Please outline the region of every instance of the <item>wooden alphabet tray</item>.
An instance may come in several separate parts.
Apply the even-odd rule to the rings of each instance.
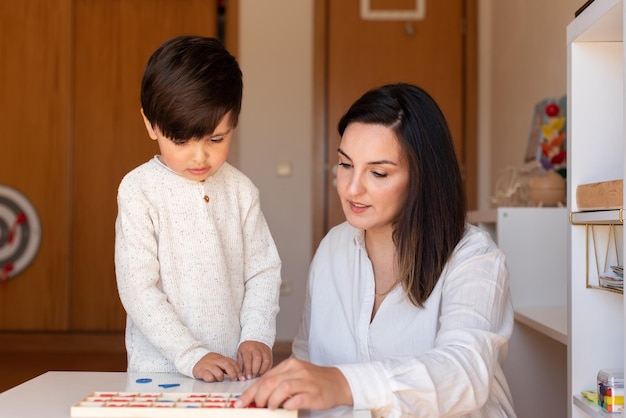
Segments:
[[[71,407],[71,417],[79,418],[108,418],[112,417],[123,418],[230,418],[238,417],[249,418],[263,417],[272,418],[297,418],[299,411],[290,411],[282,409],[271,410],[267,408],[258,408],[253,406],[246,408],[234,408],[234,404],[240,393],[179,393],[175,392],[159,393],[105,392],[93,392]]]

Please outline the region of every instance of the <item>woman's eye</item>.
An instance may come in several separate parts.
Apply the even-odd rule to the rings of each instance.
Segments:
[[[387,177],[387,175],[386,173],[382,173],[374,171],[372,171],[372,173],[375,177],[379,178],[383,178]]]
[[[339,162],[338,165],[339,166],[343,168],[351,168],[351,164],[344,162]]]

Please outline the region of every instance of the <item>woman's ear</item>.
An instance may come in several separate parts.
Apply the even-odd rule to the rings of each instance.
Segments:
[[[152,125],[145,115],[143,111],[143,108],[141,108],[140,111],[146,127],[148,134],[151,139],[155,140],[157,139],[157,135]]]

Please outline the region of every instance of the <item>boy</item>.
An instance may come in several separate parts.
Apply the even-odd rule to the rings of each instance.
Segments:
[[[158,143],[160,154],[128,173],[121,182],[118,191],[118,214],[116,222],[115,263],[119,295],[127,314],[126,339],[129,372],[177,372],[210,382],[223,380],[227,376],[233,380],[250,379],[266,372],[272,365],[272,352],[279,295],[281,262],[260,207],[258,190],[246,176],[226,162],[241,107],[242,93],[242,76],[238,63],[217,39],[195,36],[181,36],[166,41],[150,56],[144,72],[141,89],[141,111],[149,137]]]

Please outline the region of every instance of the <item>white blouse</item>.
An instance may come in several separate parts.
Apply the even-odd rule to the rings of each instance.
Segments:
[[[509,275],[503,252],[498,249],[486,232],[469,225],[446,266],[435,288],[422,309],[411,304],[400,285],[387,295],[370,323],[375,294],[373,269],[364,244],[363,233],[344,222],[332,229],[320,244],[311,265],[302,323],[293,345],[294,356],[319,365],[338,366],[348,381],[352,392],[355,409],[372,409],[378,415],[386,417],[515,417],[510,393],[502,368],[513,327],[513,311],[509,290]]]

